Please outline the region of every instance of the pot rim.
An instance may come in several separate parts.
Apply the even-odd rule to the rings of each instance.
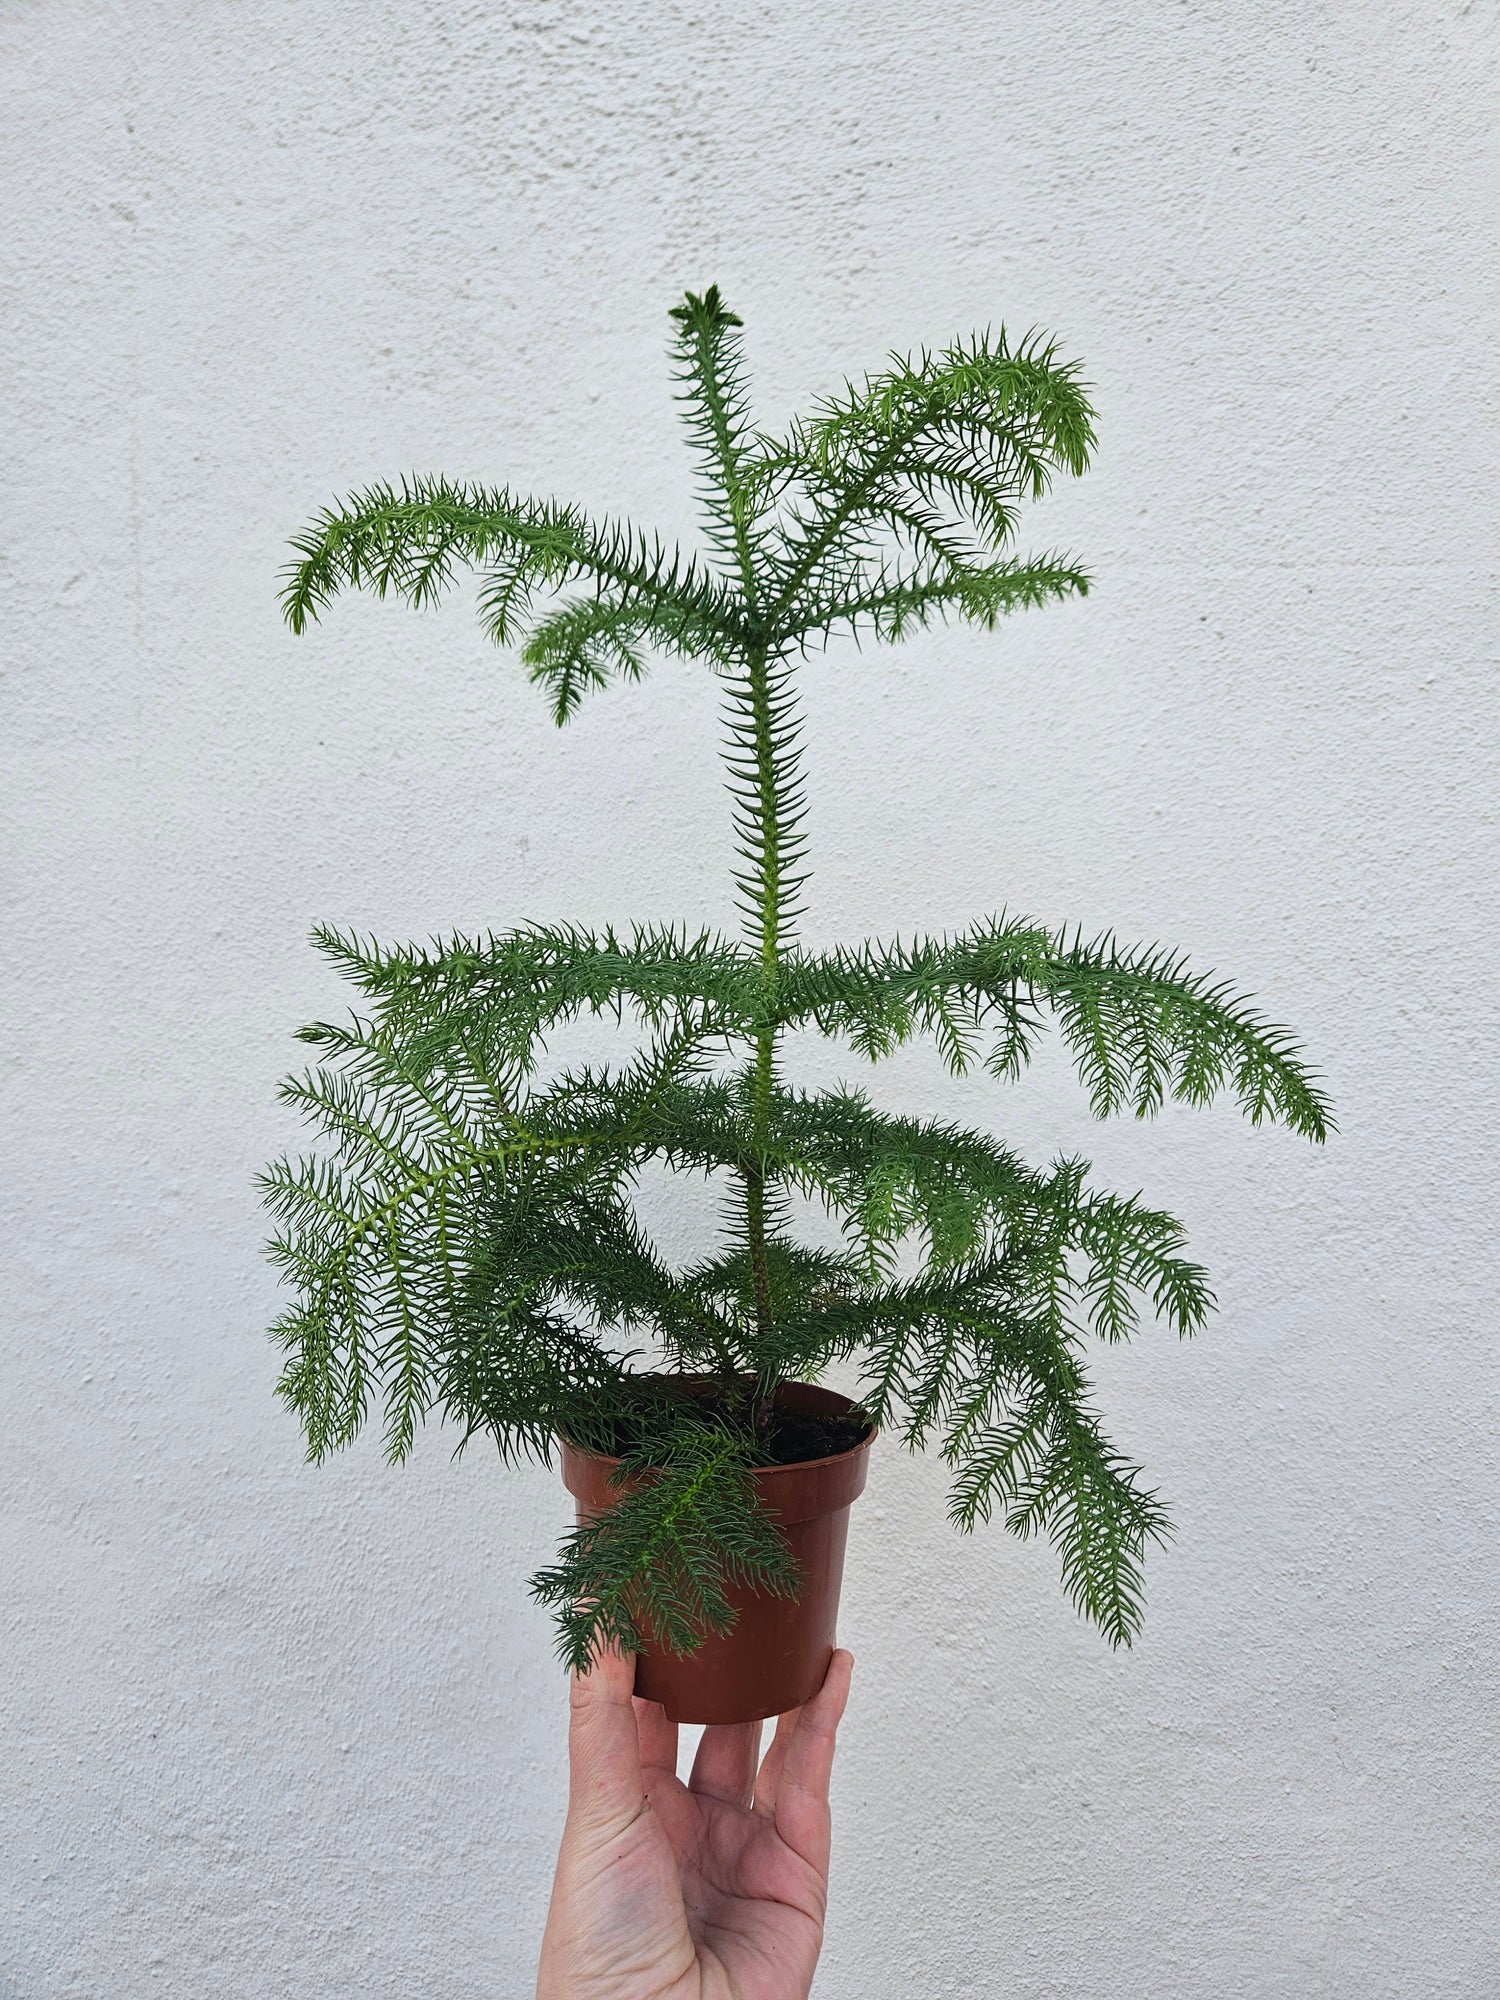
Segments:
[[[842,1452],[781,1464],[753,1467],[749,1470],[757,1482],[787,1474],[801,1473],[811,1468],[832,1467],[842,1464],[869,1450],[879,1435],[879,1426],[871,1421],[865,1434],[858,1443]],[[556,1434],[560,1445],[577,1456],[607,1467],[618,1467],[624,1462],[620,1456],[601,1453],[579,1444],[560,1431]],[[854,1399],[819,1384],[789,1380],[784,1386],[814,1390],[819,1393],[838,1397],[851,1409],[857,1406]],[[717,1377],[664,1370],[656,1372],[658,1379],[714,1381]]]

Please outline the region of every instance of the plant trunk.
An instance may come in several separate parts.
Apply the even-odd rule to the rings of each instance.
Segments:
[[[779,814],[766,649],[752,649],[748,661],[755,748],[755,795],[758,842],[757,935],[764,999],[773,1004],[778,984],[782,894]],[[774,1074],[775,1028],[767,1023],[756,1031],[752,1134],[758,1158],[746,1174],[747,1245],[754,1293],[760,1386],[752,1411],[757,1438],[768,1428],[776,1387],[774,1372],[768,1380],[764,1364],[774,1318],[766,1247],[765,1150],[769,1143],[771,1098]]]

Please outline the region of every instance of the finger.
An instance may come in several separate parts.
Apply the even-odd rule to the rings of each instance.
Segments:
[[[694,1762],[690,1782],[690,1791],[742,1806],[749,1805],[755,1777],[762,1723],[754,1721],[735,1724],[712,1724],[705,1728]]]
[[[634,1817],[640,1811],[643,1791],[639,1740],[633,1703],[634,1665],[631,1657],[614,1650],[599,1655],[588,1674],[572,1676],[570,1696],[569,1758],[570,1768],[569,1818],[605,1829]]]
[[[661,1704],[636,1697],[633,1705],[637,1727],[642,1771],[657,1770],[675,1777],[677,1764],[679,1732],[677,1723],[670,1720]]]
[[[782,1839],[820,1873],[826,1871],[830,1840],[828,1790],[838,1726],[847,1702],[853,1663],[848,1651],[839,1650],[834,1653],[822,1688],[800,1711],[789,1733],[775,1787],[775,1825]]]
[[[754,1807],[757,1812],[774,1816],[779,1788],[789,1746],[795,1736],[804,1708],[785,1711],[778,1719],[776,1732],[756,1779],[754,1798]],[[848,1665],[839,1670],[845,1677],[845,1699],[847,1699],[847,1674],[852,1665],[852,1654],[843,1656]],[[825,1676],[825,1686],[839,1656],[836,1652],[831,1658],[829,1671]]]
[[[756,1813],[774,1815],[776,1795],[787,1746],[801,1713],[799,1708],[785,1712],[778,1718],[774,1736],[762,1762],[755,1782],[753,1803]]]

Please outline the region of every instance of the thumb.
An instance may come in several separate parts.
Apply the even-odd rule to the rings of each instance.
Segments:
[[[569,1761],[570,1775],[569,1818],[576,1823],[609,1832],[639,1815],[644,1792],[637,1727],[633,1705],[634,1660],[613,1649],[600,1655],[587,1674],[573,1674],[570,1692]]]

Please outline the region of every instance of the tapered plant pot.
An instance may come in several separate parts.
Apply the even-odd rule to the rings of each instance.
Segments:
[[[763,1468],[751,1474],[763,1505],[782,1529],[803,1576],[796,1601],[733,1587],[728,1594],[739,1615],[731,1632],[723,1637],[710,1636],[695,1654],[683,1659],[664,1649],[649,1648],[636,1656],[636,1695],[660,1703],[672,1720],[688,1723],[731,1723],[774,1716],[806,1703],[822,1684],[833,1651],[850,1509],[864,1488],[874,1428],[857,1445],[834,1456]],[[562,1441],[561,1476],[576,1502],[580,1524],[610,1509],[630,1487],[611,1483],[619,1460],[579,1449]],[[810,1384],[785,1383],[777,1392],[781,1406],[802,1415],[844,1416],[855,1407],[847,1397]]]

